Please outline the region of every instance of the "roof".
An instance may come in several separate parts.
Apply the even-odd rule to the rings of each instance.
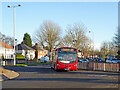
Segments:
[[[38,46],[38,50],[45,50],[43,48],[39,47]],[[31,48],[36,49],[35,45]]]
[[[19,44],[16,46],[16,50],[34,50],[34,49],[30,47],[25,44]]]
[[[0,42],[0,43],[3,47],[11,49],[12,49],[14,48],[5,43],[1,41]]]

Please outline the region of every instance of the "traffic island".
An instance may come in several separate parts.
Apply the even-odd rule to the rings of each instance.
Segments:
[[[5,69],[2,67],[0,67],[0,74],[1,78],[0,76],[0,81],[8,80],[9,79],[13,79],[19,76],[19,72],[18,74],[17,72]]]

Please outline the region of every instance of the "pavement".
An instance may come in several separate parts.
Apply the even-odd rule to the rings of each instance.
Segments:
[[[9,79],[13,79],[19,76],[19,73],[16,72],[11,70],[5,69],[2,67],[0,67],[0,81],[4,81]]]

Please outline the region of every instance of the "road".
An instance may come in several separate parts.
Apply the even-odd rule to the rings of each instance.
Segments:
[[[93,71],[79,70],[75,71],[71,71],[65,72],[67,71],[61,71],[57,72],[52,69],[50,69],[49,65],[44,65],[40,66],[36,66],[20,67],[21,66],[13,67],[4,67],[7,68],[10,70],[13,70],[21,74],[20,75],[20,76],[16,78],[11,80],[3,81],[2,85],[4,89],[5,88],[118,88],[118,73],[108,72]]]

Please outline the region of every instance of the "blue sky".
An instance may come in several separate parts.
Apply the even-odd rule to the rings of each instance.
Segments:
[[[7,8],[7,5],[16,5],[21,4],[22,6],[16,8],[16,38],[18,39],[18,43],[20,43],[23,39],[24,33],[28,33],[33,37],[35,30],[39,29],[40,26],[44,20],[50,20],[60,25],[64,35],[67,25],[72,25],[75,23],[83,23],[89,32],[89,30],[90,30],[94,32],[94,38],[95,46],[96,48],[100,46],[100,42],[101,43],[104,41],[111,41],[114,35],[117,31],[118,23],[118,3],[116,2],[18,2],[5,2],[3,3],[2,4],[2,33],[6,35],[13,36],[13,9],[11,8]],[[87,33],[87,35],[92,38],[92,35]]]

